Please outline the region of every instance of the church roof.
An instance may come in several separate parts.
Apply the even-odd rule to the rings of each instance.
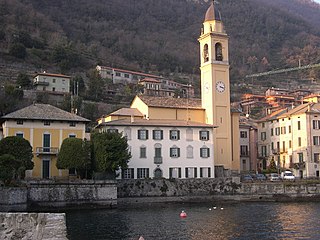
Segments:
[[[206,13],[204,22],[209,21],[211,21],[216,20],[221,21],[221,15],[219,11],[218,10],[215,5],[215,1],[213,0],[211,4]]]
[[[195,98],[188,98],[190,99],[183,98],[163,97],[159,97],[142,95],[138,96],[144,103],[150,107],[172,108],[174,108],[187,109],[185,108],[194,109],[203,109],[201,105],[201,99]]]
[[[11,119],[32,120],[42,120],[61,121],[65,121],[86,122],[90,122],[90,120],[84,118],[77,115],[63,110],[48,104],[36,104],[36,103],[29,106],[8,114],[2,117],[1,119],[7,120]]]
[[[113,116],[133,116],[142,117],[144,116],[138,109],[134,108],[122,108],[108,115]]]

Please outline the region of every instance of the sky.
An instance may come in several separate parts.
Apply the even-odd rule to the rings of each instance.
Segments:
[[[320,3],[320,0],[314,0],[315,2]]]

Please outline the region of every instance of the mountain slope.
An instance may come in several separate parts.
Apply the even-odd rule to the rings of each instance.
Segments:
[[[197,41],[205,12],[209,5],[206,1],[176,0],[110,0],[106,1],[98,0],[41,1],[35,0],[2,0],[0,4],[0,72],[4,72],[10,66],[23,69],[38,71],[44,69],[69,73],[85,71],[98,63],[128,69],[165,74],[172,72],[198,73],[199,61],[199,51]],[[299,60],[304,64],[320,63],[320,10],[319,5],[307,0],[223,0],[218,6],[221,12],[227,32],[230,36],[231,81],[239,80],[246,74],[278,68],[296,66]],[[27,50],[23,56],[19,56],[24,49]]]

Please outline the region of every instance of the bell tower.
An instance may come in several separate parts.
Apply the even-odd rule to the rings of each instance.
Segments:
[[[230,94],[229,71],[228,46],[228,36],[225,32],[221,18],[220,12],[217,10],[215,1],[213,0],[206,13],[201,34],[198,40],[200,44],[200,50],[201,90],[202,107],[206,110],[206,123],[215,125],[214,136],[213,135],[214,144],[214,160],[215,166],[222,166],[226,169],[232,169],[232,131],[230,105]]]

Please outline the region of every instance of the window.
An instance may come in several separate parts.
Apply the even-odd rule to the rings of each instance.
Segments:
[[[146,154],[146,148],[147,147],[144,146],[140,147],[140,158],[146,158],[147,157]]]
[[[137,177],[138,179],[142,179],[149,178],[149,168],[137,168]]]
[[[286,145],[284,140],[282,143],[282,151],[285,152],[286,150]]]
[[[141,129],[143,130],[138,130],[138,139],[143,140],[147,140],[148,138],[148,130],[147,130]]]
[[[265,128],[265,123],[260,124],[262,125],[262,128]]]
[[[204,141],[208,141],[209,139],[209,131],[200,131],[199,134],[199,139]]]
[[[276,136],[280,135],[280,127],[276,127],[278,128],[275,128],[275,134]]]
[[[180,168],[174,167],[176,168],[169,168],[169,178],[181,178],[181,168]]]
[[[179,140],[180,138],[180,131],[178,130],[170,130],[170,139],[173,140]]]
[[[267,155],[267,146],[261,146],[261,155],[262,157],[266,157]]]
[[[114,128],[109,128],[111,129],[107,129],[107,133],[118,133],[118,129]]]
[[[266,140],[266,132],[261,132],[261,139],[262,141]]]
[[[303,153],[298,153],[298,157],[299,163],[302,163],[303,161]]]
[[[313,144],[318,146],[319,144],[320,146],[320,136],[313,136]]]
[[[56,81],[56,79],[53,79],[52,82],[55,83]]]
[[[76,122],[70,122],[69,125],[71,127],[75,127],[76,126]]]
[[[163,138],[163,130],[153,130],[153,139],[156,140],[162,140]]]
[[[273,128],[271,128],[271,136],[275,135],[274,134]]]
[[[134,179],[134,168],[130,168],[126,169],[123,169],[122,172],[122,179]]]
[[[55,92],[55,87],[54,88],[53,86],[52,91]]]
[[[240,131],[240,138],[247,138],[247,131]]]
[[[193,141],[193,130],[190,128],[189,127],[186,131],[186,140],[189,141]]]
[[[127,127],[124,129],[124,136],[128,139],[126,140],[131,140],[131,128]]]
[[[218,61],[223,61],[222,48],[222,44],[220,43],[216,43],[215,46],[215,50],[216,56],[215,60]]]
[[[180,148],[179,148],[175,146],[171,148],[170,149],[170,157],[175,158],[181,157],[180,156]]]
[[[187,145],[187,158],[193,158],[193,148],[190,144],[188,147]]]
[[[296,122],[298,123],[298,130],[301,130],[301,122],[300,121]]]
[[[19,132],[15,134],[17,136],[15,137],[19,137],[23,138],[24,136],[23,132]]]
[[[300,148],[301,144],[301,137],[298,137],[298,145]]]
[[[320,129],[320,120],[313,120],[313,129]]]
[[[291,133],[291,125],[289,125],[288,128],[288,132]]]
[[[23,120],[17,120],[16,123],[18,125],[23,125]]]
[[[210,178],[211,176],[211,168],[209,167],[201,167],[200,170],[200,177],[203,178]]]
[[[45,134],[47,133],[43,134],[43,151],[46,152],[50,152],[50,148],[51,144],[50,142],[51,142],[50,138],[51,138],[50,134]]]
[[[116,76],[118,76],[118,77],[122,75],[120,74],[122,73],[116,72]]]
[[[156,164],[161,164],[162,162],[162,148],[161,144],[155,144],[155,146],[154,151],[155,149],[154,162]]]
[[[248,156],[249,155],[248,152],[248,146],[246,145],[241,145],[240,148],[240,155],[243,156]]]
[[[197,178],[197,168],[195,167],[189,167],[185,168],[185,178]]]
[[[50,121],[44,121],[44,125],[46,126],[50,126]]]
[[[76,138],[76,135],[74,134],[69,134],[69,138]]]
[[[209,55],[208,44],[205,44],[203,50],[203,58],[204,62],[210,61],[209,60]]]
[[[69,170],[69,174],[70,176],[74,176],[77,175],[77,172],[75,168],[70,168]]]
[[[286,134],[286,127],[284,126],[282,127],[281,128],[281,134]]]
[[[275,149],[274,148],[274,144],[275,143],[271,142],[271,150]]]
[[[209,158],[210,156],[210,149],[207,147],[204,147],[200,148],[200,157],[205,158]]]
[[[314,153],[314,161],[315,163],[319,163],[319,158],[320,154],[318,153]]]
[[[293,141],[289,140],[289,148],[292,148],[292,142]]]

